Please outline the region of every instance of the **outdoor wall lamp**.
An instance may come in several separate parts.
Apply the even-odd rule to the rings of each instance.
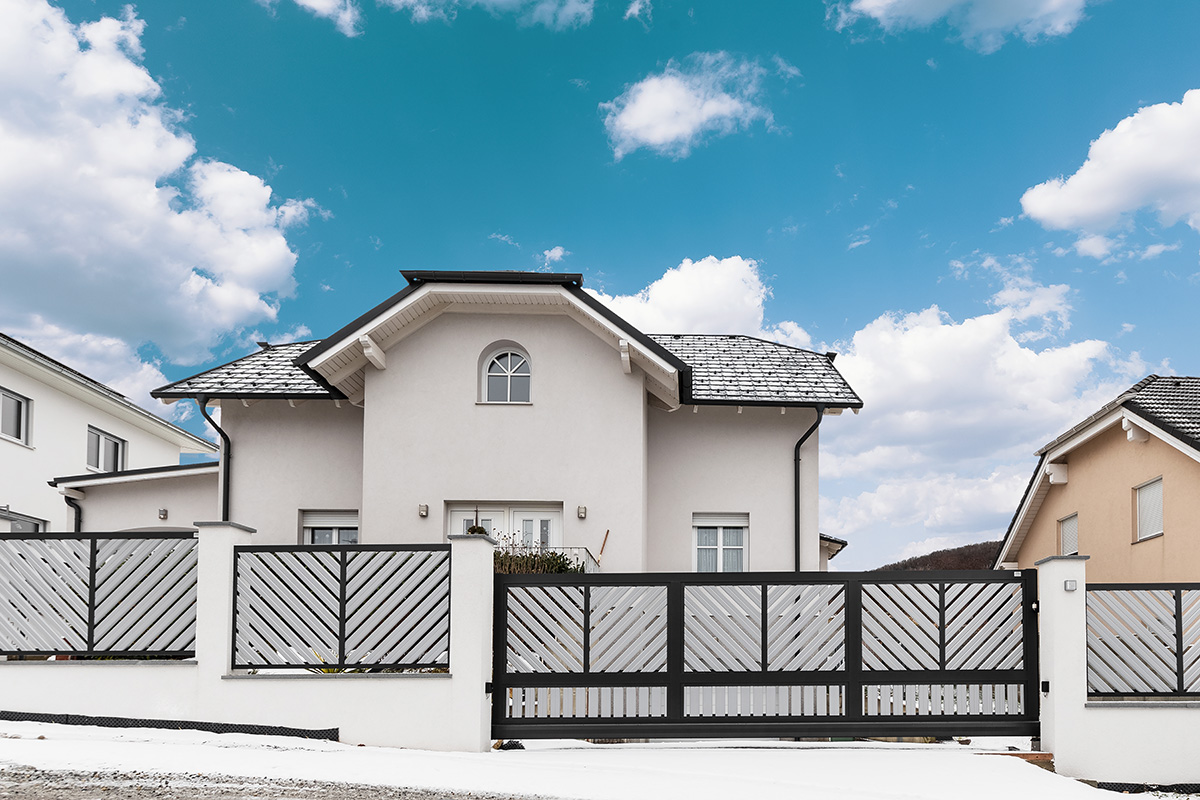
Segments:
[[[160,508],[158,511],[158,519],[162,520],[166,520],[168,517],[168,509],[164,508]]]
[[[1073,592],[1077,590],[1077,580],[1064,580],[1064,591],[1069,592]]]
[[[577,515],[579,519],[585,519],[587,515],[587,507],[582,505],[577,507]]]
[[[429,509],[427,504],[419,504],[418,508],[418,512],[419,516],[423,518],[428,516]]]

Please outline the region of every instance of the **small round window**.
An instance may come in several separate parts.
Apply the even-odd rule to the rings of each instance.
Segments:
[[[491,358],[488,362],[485,374],[485,402],[498,403],[530,403],[530,369],[528,360],[523,354],[513,351],[504,351]]]

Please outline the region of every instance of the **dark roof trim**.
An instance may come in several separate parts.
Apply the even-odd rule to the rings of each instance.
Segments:
[[[57,477],[47,482],[51,486],[69,483],[146,475],[161,473],[167,475],[218,467],[219,461],[213,461],[179,465],[172,465],[108,472],[93,472],[68,476]]]
[[[1181,430],[1170,422],[1155,414],[1139,403],[1138,404],[1136,397],[1125,402],[1124,407],[1153,424],[1194,449],[1200,450],[1200,441]]]
[[[566,286],[569,293],[610,322],[626,331],[642,346],[680,371],[681,375],[686,372],[690,378],[690,369],[689,365],[667,349],[636,328],[579,286]],[[690,380],[687,393],[690,394]],[[681,386],[681,395],[683,391]]]
[[[860,398],[857,402],[851,403],[827,400],[817,401],[749,400],[701,399],[690,398],[681,403],[685,405],[711,406],[767,407],[772,408],[784,407],[795,408],[840,408],[859,409],[863,408],[863,403]]]
[[[318,356],[330,350],[352,332],[364,326],[372,319],[401,302],[420,288],[420,284],[411,284],[402,290],[358,317],[354,320],[333,333],[298,357],[292,362],[315,379],[315,370],[311,370],[306,366]]]
[[[578,288],[582,286],[583,276],[579,273],[537,273],[514,271],[447,271],[425,270],[401,270],[401,275],[412,285],[428,283],[499,284],[518,284],[559,285]]]

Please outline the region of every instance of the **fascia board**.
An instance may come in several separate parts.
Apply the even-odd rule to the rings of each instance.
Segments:
[[[351,330],[343,329],[342,335],[335,341],[327,340],[320,345],[323,351],[311,360],[305,360],[305,366],[317,371],[331,359],[351,347],[357,346],[360,336],[372,334],[385,322],[403,311],[409,306],[419,301],[430,294],[434,288],[429,284],[423,284],[391,306],[380,310],[378,314],[362,320],[360,324]]]
[[[1200,452],[1190,445],[1129,409],[1123,409],[1122,419],[1129,419],[1134,424],[1195,461],[1200,462]]]
[[[1052,463],[1065,456],[1071,451],[1120,423],[1123,418],[1125,411],[1121,408],[1117,408],[1068,439],[1044,453],[1046,463]]]
[[[85,477],[72,480],[56,481],[55,486],[60,489],[67,488],[77,489],[105,485],[114,485],[157,480],[169,480],[208,475],[216,475],[219,471],[219,464],[215,463],[211,466],[187,470],[156,472],[150,471],[140,474],[110,476],[99,474],[93,477]]]
[[[993,569],[999,569],[1002,563],[1015,560],[1016,556],[1028,533],[1028,529],[1037,513],[1049,489],[1049,481],[1046,471],[1046,465],[1050,463],[1047,459],[1041,458],[1035,470],[1030,488],[1024,497],[1007,535],[993,564]]]
[[[214,444],[164,420],[126,399],[110,396],[72,375],[46,366],[21,354],[0,348],[0,360],[25,375],[53,389],[124,421],[142,430],[179,447],[182,453],[216,453],[218,448]]]

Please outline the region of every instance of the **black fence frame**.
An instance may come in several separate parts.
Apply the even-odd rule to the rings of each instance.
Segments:
[[[450,544],[349,544],[345,545],[238,545],[234,547],[233,591],[233,612],[231,628],[231,668],[236,671],[247,670],[360,670],[369,671],[450,668],[449,649],[446,662],[428,663],[379,663],[365,664],[346,661],[347,583],[347,571],[350,553],[363,552],[397,552],[414,551],[451,553]],[[338,555],[340,573],[338,584],[338,659],[336,663],[319,662],[304,664],[238,664],[237,656],[239,578],[238,563],[241,554],[253,552],[327,552]],[[451,621],[449,607],[446,614],[448,627]],[[446,562],[451,565],[449,554]]]
[[[1168,692],[1098,692],[1088,691],[1087,696],[1099,698],[1179,698],[1200,699],[1200,691],[1185,691],[1185,684],[1183,622],[1182,595],[1183,591],[1200,591],[1200,583],[1190,582],[1181,583],[1107,583],[1087,584],[1086,592],[1131,590],[1136,591],[1171,591],[1174,598],[1176,677],[1176,689]]]
[[[663,573],[540,575],[495,575],[494,590],[492,713],[493,738],[787,737],[866,736],[1039,735],[1037,571],[963,571],[823,573]],[[762,585],[765,594],[767,585],[841,584],[844,588],[845,668],[838,671],[768,671],[765,654],[760,671],[684,672],[684,588],[693,586]],[[941,626],[940,670],[909,671],[862,669],[862,588],[864,584],[1014,583],[1022,585],[1023,668],[1007,670],[945,670],[945,625]],[[589,593],[585,591],[584,672],[507,673],[507,589],[530,586],[665,586],[667,590],[667,669],[662,672],[589,673],[590,635]],[[864,686],[916,684],[981,684],[1022,685],[1024,695],[1024,714],[887,716],[864,714],[861,701]],[[842,716],[684,717],[684,695],[687,686],[801,686],[806,685],[842,685],[845,712]],[[666,717],[507,718],[508,689],[544,687],[632,687],[666,687]]]
[[[17,656],[47,657],[60,655],[76,658],[102,657],[109,658],[130,658],[183,659],[195,657],[195,650],[162,651],[158,650],[99,650],[95,648],[96,636],[97,587],[98,567],[98,541],[112,539],[196,539],[195,532],[170,531],[166,532],[142,531],[125,532],[40,532],[0,533],[0,541],[13,540],[76,540],[89,542],[89,565],[87,581],[87,614],[85,638],[87,646],[81,650],[62,649],[54,650],[0,650],[0,656],[12,657]]]

